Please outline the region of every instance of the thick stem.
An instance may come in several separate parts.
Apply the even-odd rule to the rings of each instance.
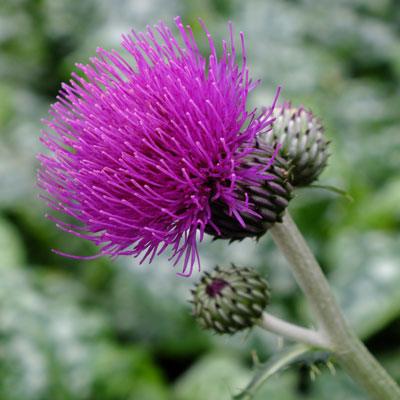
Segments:
[[[309,345],[313,347],[322,348],[322,349],[331,350],[331,346],[329,341],[322,333],[295,325],[274,316],[268,313],[264,312],[261,320],[259,324],[260,327],[268,331],[288,339],[294,341]]]
[[[282,223],[275,224],[271,230],[272,237],[291,265],[293,274],[308,300],[324,335],[329,338],[336,356],[339,362],[349,374],[356,381],[365,389],[372,399],[381,400],[400,400],[400,388],[370,353],[346,322],[327,281],[320,267],[301,234],[288,213],[284,217]]]

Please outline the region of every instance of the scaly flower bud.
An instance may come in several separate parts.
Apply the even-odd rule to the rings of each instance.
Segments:
[[[324,129],[319,119],[314,116],[311,111],[307,110],[302,107],[296,108],[292,107],[290,103],[284,103],[283,105],[274,109],[273,115],[276,119],[273,125],[272,131],[260,134],[258,139],[266,144],[272,145],[281,144],[280,155],[285,158],[290,162],[292,167],[291,174],[290,173],[292,186],[307,186],[316,180],[327,164],[329,153],[327,149],[329,143],[324,134]]]
[[[254,326],[262,316],[263,311],[269,302],[270,295],[267,281],[258,274],[256,270],[249,268],[239,268],[233,265],[231,267],[225,268],[216,267],[211,273],[205,272],[200,280],[192,291],[193,297],[192,301],[193,307],[193,314],[198,322],[203,328],[212,330],[220,334],[228,333],[232,334],[250,327]]]

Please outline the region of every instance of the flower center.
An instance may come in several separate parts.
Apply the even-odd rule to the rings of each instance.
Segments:
[[[209,296],[214,298],[215,297],[218,295],[220,295],[222,291],[228,284],[225,280],[217,278],[218,279],[214,279],[206,288],[206,292]]]

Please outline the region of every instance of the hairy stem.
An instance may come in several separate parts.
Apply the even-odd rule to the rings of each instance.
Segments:
[[[346,322],[327,281],[320,267],[294,222],[287,212],[282,223],[275,224],[271,231],[274,240],[289,262],[294,276],[309,302],[322,332],[329,340],[338,361],[353,379],[361,385],[373,400],[400,400],[400,388],[371,354],[355,334]]]
[[[261,320],[259,324],[260,327],[268,331],[288,339],[294,341],[309,345],[313,347],[322,348],[322,349],[331,350],[331,346],[329,340],[322,333],[295,325],[274,316],[268,313],[264,312]]]

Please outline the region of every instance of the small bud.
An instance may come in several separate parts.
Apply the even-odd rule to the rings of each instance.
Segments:
[[[267,171],[270,178],[265,180],[260,186],[247,186],[237,183],[238,190],[238,195],[243,199],[247,196],[248,202],[253,204],[252,210],[259,215],[252,215],[248,213],[239,213],[245,225],[241,224],[235,216],[230,215],[228,207],[223,202],[215,202],[211,204],[211,219],[212,223],[206,226],[205,232],[213,236],[217,239],[229,239],[230,241],[241,240],[248,237],[254,237],[258,238],[264,235],[269,228],[273,226],[276,222],[281,222],[285,210],[292,196],[292,192],[293,188],[289,182],[289,165],[287,161],[281,157],[275,156],[274,161]],[[272,146],[256,141],[255,148],[245,161],[247,167],[260,166],[264,166],[268,164],[273,156],[275,150]],[[218,227],[218,232],[214,227]]]
[[[225,268],[216,267],[214,271],[210,274],[204,274],[198,283],[196,284],[191,303],[193,304],[193,314],[198,322],[203,328],[212,330],[220,334],[228,333],[232,334],[255,325],[261,317],[263,311],[269,302],[270,295],[267,281],[258,274],[255,269],[247,268],[239,268],[233,265],[231,267]]]
[[[294,186],[307,186],[317,179],[327,164],[329,154],[327,148],[329,144],[324,134],[324,129],[319,119],[314,116],[311,111],[307,110],[302,107],[296,108],[292,107],[290,103],[284,103],[283,105],[274,109],[273,116],[276,118],[273,124],[271,131],[259,135],[259,141],[270,145],[281,144],[280,155],[285,158],[290,162],[292,167],[291,174],[291,184]]]

